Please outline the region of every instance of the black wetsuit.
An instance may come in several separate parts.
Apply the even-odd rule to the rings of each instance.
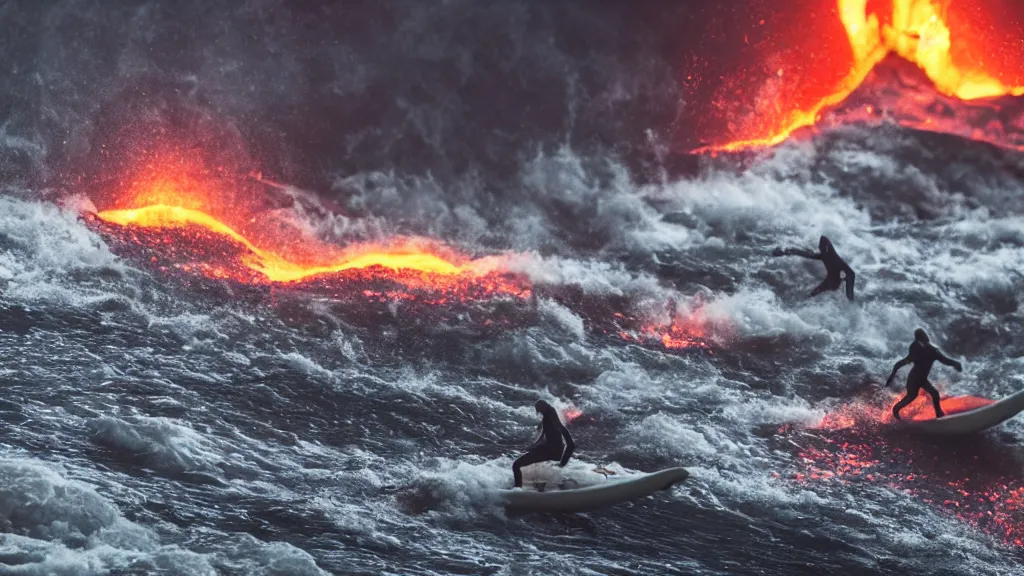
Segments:
[[[542,434],[538,440],[521,456],[512,464],[515,487],[522,487],[522,467],[546,461],[559,461],[559,466],[565,466],[574,451],[575,446],[572,438],[568,431],[561,422],[554,408],[548,406],[547,409],[542,408],[543,420],[541,424]]]
[[[907,357],[897,362],[889,378],[890,382],[900,368],[912,362],[913,366],[907,378],[907,394],[892,408],[894,417],[899,419],[899,412],[917,398],[921,389],[925,390],[932,398],[933,405],[937,418],[944,416],[941,406],[939,393],[930,382],[928,378],[934,362],[937,361],[960,370],[960,363],[949,358],[928,342],[915,341],[911,344]]]
[[[830,240],[823,235],[820,239],[818,253],[799,249],[789,249],[777,251],[775,255],[790,255],[799,256],[811,259],[821,260],[826,268],[827,276],[811,293],[812,297],[826,291],[834,291],[839,289],[844,280],[841,274],[845,274],[846,290],[846,295],[849,301],[854,301],[854,287],[855,273],[850,267],[836,252]]]

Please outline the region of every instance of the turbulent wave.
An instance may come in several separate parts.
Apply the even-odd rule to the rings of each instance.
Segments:
[[[679,95],[663,12],[620,5],[390,2],[308,11],[283,2],[185,3],[178,9],[139,1],[99,9],[75,2],[9,4],[0,9],[0,22],[28,36],[11,35],[0,48],[12,79],[0,147],[6,194],[0,198],[0,387],[0,565],[17,574],[599,573],[603,574],[904,573],[1010,574],[1023,557],[1007,530],[1024,524],[1020,509],[992,508],[1002,523],[984,523],[978,493],[1022,487],[999,461],[1019,461],[1023,428],[1018,420],[946,454],[868,429],[824,430],[827,417],[851,405],[882,413],[896,396],[879,385],[919,325],[966,366],[962,374],[937,370],[934,381],[943,392],[998,398],[1020,388],[1024,155],[980,142],[887,124],[844,124],[807,134],[770,151],[709,160],[666,158]],[[119,145],[129,152],[166,133],[188,143],[193,129],[222,138],[232,171],[224,180],[246,181],[252,202],[308,236],[340,245],[404,235],[427,236],[475,255],[508,254],[507,270],[530,281],[532,296],[504,309],[484,302],[438,306],[274,286],[255,287],[157,267],[81,217],[105,201],[100,187],[118,181],[95,142],[116,142],[118,110],[134,110],[146,128]],[[532,438],[538,396],[568,414],[580,453],[565,475],[587,475],[599,464],[624,473],[682,464],[693,474],[682,487],[632,505],[574,517],[506,515],[492,492],[511,484],[510,463]],[[823,273],[818,262],[768,257],[776,245],[813,246],[826,233],[857,272],[857,301],[834,294],[806,298]],[[851,459],[878,460],[878,480],[835,478]],[[958,488],[922,488],[899,479],[957,473]],[[71,29],[90,33],[84,49],[70,50]],[[32,59],[40,81],[14,73]],[[261,184],[244,176],[262,168]]]

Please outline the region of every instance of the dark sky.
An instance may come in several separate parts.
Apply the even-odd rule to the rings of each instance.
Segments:
[[[0,143],[0,179],[25,186],[116,178],[110,165],[137,162],[156,141],[209,148],[235,171],[260,170],[273,177],[322,190],[339,176],[384,169],[446,178],[480,171],[492,182],[512,179],[526,157],[567,144],[578,152],[621,156],[640,176],[658,164],[658,149],[681,151],[731,135],[736,121],[767,102],[787,106],[813,100],[850,69],[847,41],[832,0],[646,0],[567,0],[556,2],[525,0],[348,0],[341,2],[266,0],[211,2],[203,0],[94,2],[21,0],[0,4],[0,114],[7,138]],[[963,0],[950,6],[950,19],[992,39],[968,55],[1010,75],[1024,73],[1023,6],[1015,0]]]

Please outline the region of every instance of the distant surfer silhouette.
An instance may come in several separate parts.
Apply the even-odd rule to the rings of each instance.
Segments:
[[[827,273],[826,279],[811,292],[812,297],[826,291],[833,291],[838,290],[844,280],[841,274],[845,274],[846,294],[849,301],[854,301],[854,289],[855,273],[850,267],[836,252],[831,242],[826,236],[822,235],[819,241],[819,252],[815,253],[807,250],[792,248],[784,249],[778,248],[773,251],[773,256],[798,256],[822,261],[826,269]]]
[[[535,406],[536,412],[544,417],[538,427],[542,430],[541,436],[529,447],[527,452],[514,461],[512,467],[516,489],[522,487],[522,477],[521,468],[534,464],[549,461],[559,461],[559,466],[565,467],[573,452],[575,445],[571,436],[561,421],[555,408],[543,400],[538,400]]]
[[[914,365],[907,378],[907,394],[892,409],[895,419],[900,420],[899,412],[917,398],[922,388],[932,397],[936,418],[944,417],[944,413],[941,407],[939,393],[929,381],[928,376],[933,365],[936,360],[961,372],[963,367],[960,362],[950,359],[930,343],[929,338],[925,331],[919,328],[914,332],[915,340],[910,346],[908,355],[896,363],[892,372],[886,382],[886,386],[889,386],[899,370],[910,363]]]

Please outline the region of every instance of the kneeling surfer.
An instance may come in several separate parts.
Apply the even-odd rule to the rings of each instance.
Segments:
[[[907,378],[907,394],[891,409],[896,420],[900,419],[899,412],[917,398],[922,388],[932,397],[936,418],[944,417],[944,413],[941,407],[939,393],[929,381],[928,376],[933,365],[936,360],[961,372],[963,367],[960,362],[950,359],[930,343],[929,337],[924,330],[919,328],[914,332],[915,340],[910,346],[908,355],[896,363],[892,372],[886,382],[886,386],[889,386],[899,370],[910,363],[914,365]]]
[[[542,431],[541,436],[529,447],[527,452],[514,461],[512,467],[516,489],[522,487],[522,467],[547,461],[559,461],[559,466],[564,468],[575,449],[575,445],[571,436],[561,421],[555,408],[543,400],[538,400],[535,406],[536,412],[544,417],[539,427]]]
[[[773,251],[772,256],[799,256],[810,259],[821,260],[826,268],[826,278],[811,292],[810,296],[816,296],[822,292],[838,290],[845,279],[845,290],[848,300],[854,301],[854,289],[855,273],[850,267],[837,253],[831,242],[826,236],[822,235],[819,240],[819,253],[793,248],[784,249],[778,248]]]

